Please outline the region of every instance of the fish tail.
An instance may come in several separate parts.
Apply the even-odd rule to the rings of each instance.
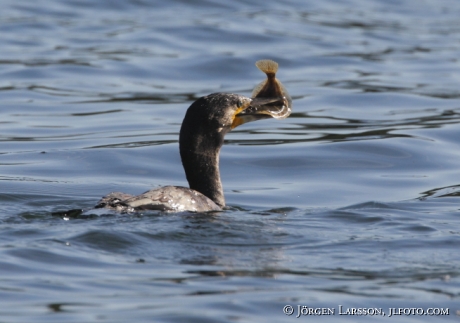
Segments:
[[[272,60],[266,60],[260,60],[255,63],[256,66],[263,72],[267,74],[276,74],[276,73],[278,69],[278,63]]]

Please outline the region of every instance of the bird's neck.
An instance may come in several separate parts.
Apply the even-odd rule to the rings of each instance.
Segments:
[[[184,121],[181,130],[179,139],[180,153],[187,180],[190,188],[199,192],[209,198],[221,207],[225,207],[225,200],[220,176],[219,165],[219,159],[220,149],[223,143],[224,132],[211,134],[207,132],[205,127],[203,128],[191,122]]]
[[[225,207],[225,200],[223,192],[223,189],[220,177],[219,164],[219,149],[212,153],[205,153],[195,152],[185,149],[185,151],[181,148],[181,153],[182,161],[188,183],[190,188],[199,192],[208,197],[221,207]]]

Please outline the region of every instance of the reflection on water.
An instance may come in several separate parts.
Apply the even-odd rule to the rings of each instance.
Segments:
[[[458,17],[460,5],[454,0],[388,2],[377,0],[284,2],[240,1],[224,4],[213,1],[186,3],[182,1],[156,2],[119,0],[110,2],[38,0],[34,5],[4,0],[0,14],[0,184],[0,270],[1,318],[14,322],[61,321],[157,321],[164,322],[245,321],[286,322],[294,319],[281,313],[286,304],[316,307],[448,307],[451,314],[443,320],[455,320],[460,295],[458,249],[459,182],[459,39]],[[253,63],[266,57],[280,63],[279,77],[293,98],[293,113],[285,120],[260,120],[242,125],[227,135],[221,154],[221,173],[229,209],[216,215],[147,213],[127,215],[81,213],[110,191],[124,191],[134,194],[162,185],[187,185],[178,153],[178,132],[186,109],[195,99],[213,92],[233,92],[248,96],[263,76]],[[399,321],[432,321],[431,316],[400,316]],[[323,321],[356,321],[356,317],[330,316]]]

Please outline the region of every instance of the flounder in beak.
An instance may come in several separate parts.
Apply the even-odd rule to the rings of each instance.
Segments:
[[[240,114],[243,115],[264,115],[279,119],[283,119],[287,117],[291,114],[292,100],[284,85],[276,78],[276,73],[278,69],[278,63],[271,60],[260,60],[256,62],[256,66],[267,75],[267,79],[262,82],[254,88],[252,95],[253,101],[249,107]]]

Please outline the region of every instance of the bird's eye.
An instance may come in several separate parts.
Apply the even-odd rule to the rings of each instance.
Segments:
[[[244,105],[243,104],[242,100],[238,100],[237,105],[238,108],[240,108]]]

